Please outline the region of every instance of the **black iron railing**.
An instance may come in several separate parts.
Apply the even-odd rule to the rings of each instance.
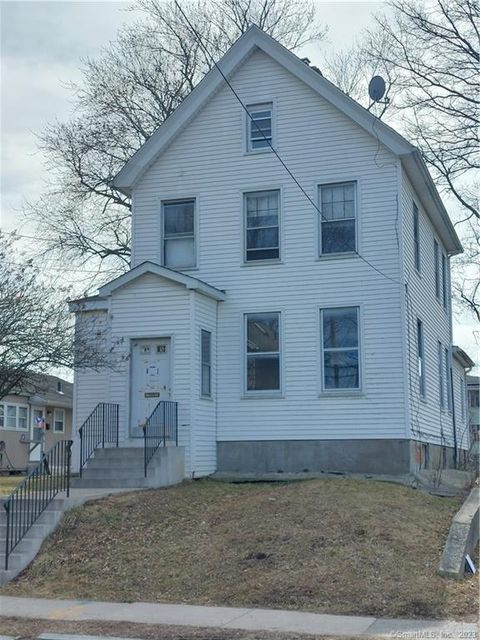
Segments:
[[[83,467],[97,448],[104,448],[106,444],[112,444],[118,447],[119,441],[119,405],[111,403],[99,403],[92,412],[79,429],[80,447],[80,478],[82,475]]]
[[[169,401],[160,401],[156,406],[154,410],[143,426],[144,438],[144,473],[146,478],[148,464],[157,450],[161,445],[166,446],[168,441],[178,446],[178,406],[177,402]]]
[[[70,487],[71,440],[63,440],[58,442],[46,453],[42,455],[42,459],[34,468],[30,470],[25,478],[14,490],[4,502],[4,507],[6,511],[5,565],[7,571],[10,555],[31,527],[59,492],[65,491],[68,498]]]

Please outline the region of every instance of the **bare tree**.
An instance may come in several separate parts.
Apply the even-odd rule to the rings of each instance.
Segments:
[[[478,0],[388,0],[389,14],[376,16],[377,24],[355,48],[326,59],[324,72],[349,95],[367,106],[367,77],[379,72],[386,77],[390,103],[374,113],[388,120],[419,148],[437,184],[455,211],[454,218],[466,252],[453,262],[453,290],[460,305],[480,320],[480,295],[478,267],[480,231],[479,227],[480,157],[479,131],[480,119],[480,5]]]
[[[40,144],[45,154],[50,181],[40,201],[29,205],[26,213],[38,223],[40,235],[48,239],[47,248],[49,252],[78,263],[127,270],[130,256],[130,204],[128,198],[111,188],[111,180],[121,167],[174,110],[209,69],[212,60],[203,53],[195,37],[173,1],[139,0],[134,8],[144,16],[132,26],[125,27],[98,59],[84,61],[82,83],[71,87],[75,102],[75,117],[68,122],[51,124],[40,137]],[[324,36],[325,30],[319,26],[313,1],[293,0],[197,0],[182,3],[182,7],[211,55],[217,60],[253,22],[291,49]]]
[[[110,346],[105,343],[102,348],[101,328],[93,317],[86,325],[81,335],[77,335],[76,344],[74,349],[74,335],[73,316],[69,313],[65,299],[70,291],[64,287],[53,288],[51,282],[47,284],[32,261],[14,249],[15,238],[7,238],[0,233],[0,399],[12,391],[35,385],[38,381],[38,375],[59,367],[73,367],[74,360],[81,367],[99,368],[113,365]]]

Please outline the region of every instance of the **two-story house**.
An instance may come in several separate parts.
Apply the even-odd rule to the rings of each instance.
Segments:
[[[460,438],[459,412],[455,418],[449,258],[463,250],[434,184],[417,149],[272,38],[253,25],[218,63],[225,77],[214,67],[117,175],[113,186],[132,199],[132,270],[101,287],[97,296],[72,303],[79,326],[93,318],[104,326],[107,341],[122,359],[114,369],[75,371],[75,422],[77,430],[98,402],[118,404],[120,447],[142,444],[143,425],[160,401],[176,402],[180,445],[185,447],[186,477],[198,477],[218,471],[236,473],[342,471],[401,474],[434,464],[453,465],[454,452],[469,448]]]

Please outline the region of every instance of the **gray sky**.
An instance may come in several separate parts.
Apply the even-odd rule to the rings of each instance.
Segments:
[[[24,234],[32,234],[32,229],[22,220],[20,210],[25,200],[34,200],[39,194],[47,174],[40,154],[37,150],[35,133],[40,131],[50,122],[67,118],[71,110],[70,95],[66,83],[80,79],[81,57],[94,57],[100,53],[102,46],[114,38],[120,26],[135,19],[135,14],[128,10],[129,2],[68,1],[58,2],[30,1],[0,1],[1,33],[1,176],[0,227],[8,232],[19,228]],[[326,51],[330,48],[340,49],[349,46],[360,37],[363,29],[371,26],[373,13],[382,10],[384,3],[346,0],[327,2],[316,0],[322,22],[329,26],[328,40],[320,46]],[[471,335],[475,327],[472,321],[463,318],[455,327],[454,339],[478,360],[478,346]],[[309,45],[299,52],[321,66],[319,59],[320,45]]]

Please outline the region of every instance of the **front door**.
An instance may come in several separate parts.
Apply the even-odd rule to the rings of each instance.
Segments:
[[[141,339],[132,341],[131,382],[131,415],[130,432],[132,437],[143,437],[142,426],[151,414],[160,400],[170,400],[170,339]]]
[[[29,462],[39,462],[41,455],[41,443],[39,439],[40,434],[44,434],[45,409],[37,406],[33,406],[31,413],[30,438],[29,451]]]

